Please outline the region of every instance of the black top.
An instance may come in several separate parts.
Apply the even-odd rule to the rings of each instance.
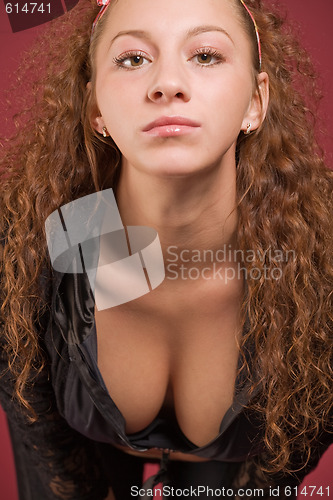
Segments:
[[[54,289],[53,320],[47,331],[47,347],[52,360],[53,374],[53,384],[63,415],[70,425],[81,433],[94,440],[125,445],[137,450],[143,450],[154,447],[170,449],[222,461],[243,461],[250,455],[256,454],[259,440],[255,440],[256,446],[252,442],[259,432],[258,426],[254,415],[244,411],[243,405],[248,402],[248,383],[244,388],[239,376],[236,383],[236,396],[232,407],[228,410],[221,423],[219,435],[207,445],[199,448],[189,441],[182,433],[176,421],[171,423],[162,413],[144,430],[136,434],[126,435],[124,418],[110,396],[97,366],[97,346],[94,313],[94,300],[86,275],[81,274],[58,275]],[[64,368],[67,372],[64,386],[60,394],[58,390],[58,379],[63,376]],[[69,352],[70,364],[65,367],[61,358]]]
[[[112,464],[105,470],[105,454],[106,446],[118,443],[139,451],[155,447],[167,448],[224,462],[242,462],[261,453],[262,435],[262,424],[255,412],[243,407],[248,401],[248,384],[238,375],[233,405],[222,419],[219,435],[204,447],[197,447],[183,435],[176,421],[170,422],[162,413],[143,431],[126,436],[124,418],[110,397],[97,366],[96,332],[94,314],[94,300],[86,274],[67,274],[55,273],[52,283],[50,314],[45,315],[41,325],[40,338],[41,346],[48,353],[49,363],[35,379],[33,389],[28,389],[28,397],[39,416],[35,423],[29,424],[23,411],[11,397],[13,393],[13,382],[8,372],[3,376],[0,393],[1,402],[8,416],[17,467],[20,498],[26,500],[54,500],[58,499],[97,500],[105,498],[109,484],[112,484]],[[320,456],[333,440],[331,435],[323,434],[310,466],[316,465]],[[7,364],[4,354],[1,349],[1,373]],[[309,469],[299,475],[299,482]],[[250,348],[247,355],[250,362]]]

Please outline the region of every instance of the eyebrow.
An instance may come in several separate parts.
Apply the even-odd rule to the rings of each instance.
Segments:
[[[234,42],[232,38],[228,32],[226,30],[219,26],[211,25],[205,25],[203,26],[199,26],[189,30],[186,35],[186,38],[190,38],[190,37],[199,35],[200,34],[209,32],[214,31],[220,32],[227,36],[234,45]]]
[[[234,44],[234,42],[229,33],[224,29],[218,26],[212,25],[202,25],[204,26],[199,26],[191,29],[186,32],[186,39],[196,36],[200,35],[200,34],[209,32],[216,31],[221,33],[228,37],[230,41]],[[148,32],[141,30],[124,30],[126,31],[121,31],[112,39],[110,43],[110,47],[114,42],[117,38],[124,36],[131,36],[144,39],[150,40],[152,38]]]
[[[114,42],[114,41],[120,37],[128,35],[129,36],[133,36],[133,37],[149,39],[151,38],[149,34],[145,31],[139,30],[130,30],[128,31],[124,30],[126,31],[121,31],[111,40],[110,45],[111,46]]]

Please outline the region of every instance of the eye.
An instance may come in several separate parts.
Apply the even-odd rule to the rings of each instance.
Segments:
[[[197,57],[198,62],[202,64],[208,64],[212,62],[213,56],[211,54],[203,53],[202,54],[198,54]]]
[[[150,63],[151,62],[148,58],[146,54],[139,52],[129,52],[121,55],[114,59],[113,61],[117,66],[128,69],[135,69]]]
[[[217,50],[209,48],[202,48],[195,52],[195,55],[193,56],[197,61],[199,65],[204,66],[212,66],[216,64],[218,64],[224,61],[225,60],[222,54],[220,54]]]
[[[137,56],[132,56],[127,58],[122,61],[122,64],[126,67],[138,67],[148,63],[149,61],[142,56],[136,55]]]

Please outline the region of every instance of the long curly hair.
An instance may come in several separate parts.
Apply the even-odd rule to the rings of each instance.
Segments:
[[[254,258],[243,262],[247,277],[247,290],[243,305],[243,315],[250,325],[240,344],[241,354],[250,341],[255,351],[251,372],[252,388],[261,385],[260,396],[254,400],[255,409],[263,416],[265,424],[265,444],[271,458],[266,470],[292,472],[291,457],[298,451],[306,464],[321,431],[329,426],[329,415],[332,408],[332,354],[333,300],[332,232],[331,228],[333,172],[325,166],[323,155],[315,140],[314,111],[320,96],[316,89],[316,75],[308,55],[288,28],[283,17],[260,0],[247,0],[247,4],[256,20],[261,38],[263,67],[270,77],[270,100],[266,118],[258,131],[245,137],[241,132],[237,145],[238,246],[245,253],[251,251]],[[90,44],[91,25],[99,9],[89,0],[81,0],[71,12],[52,23],[23,60],[18,73],[15,95],[22,95],[19,104],[24,110],[14,117],[18,132],[8,141],[4,140],[0,168],[3,174],[0,204],[0,233],[3,239],[1,266],[1,292],[2,344],[8,355],[10,369],[16,381],[15,396],[27,409],[31,419],[37,419],[25,395],[25,388],[34,381],[31,373],[38,373],[47,363],[41,347],[39,324],[50,306],[40,283],[41,271],[50,266],[47,255],[44,222],[50,213],[72,200],[116,184],[120,154],[112,139],[99,136],[91,127],[89,115],[95,105],[94,88],[86,88],[87,81],[94,81],[94,55],[107,15],[98,23]],[[254,71],[258,72],[258,52],[253,23],[241,3],[236,1],[235,8],[252,41]],[[294,258],[280,258],[289,252],[293,252]],[[248,369],[244,358],[243,369]]]

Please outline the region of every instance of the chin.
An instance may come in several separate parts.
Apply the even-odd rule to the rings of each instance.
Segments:
[[[185,177],[193,175],[200,173],[203,169],[199,167],[192,165],[190,167],[189,163],[183,164],[185,162],[177,163],[170,161],[167,163],[163,163],[156,164],[149,166],[145,165],[144,171],[150,175],[154,175],[160,177]]]
[[[173,176],[177,177],[188,176],[198,174],[208,170],[211,165],[215,163],[213,158],[200,158],[198,154],[188,154],[189,152],[180,152],[164,151],[163,154],[150,154],[140,158],[139,162],[136,163],[138,169],[142,172],[149,173],[149,175],[164,176]],[[136,165],[133,161],[132,166]]]

